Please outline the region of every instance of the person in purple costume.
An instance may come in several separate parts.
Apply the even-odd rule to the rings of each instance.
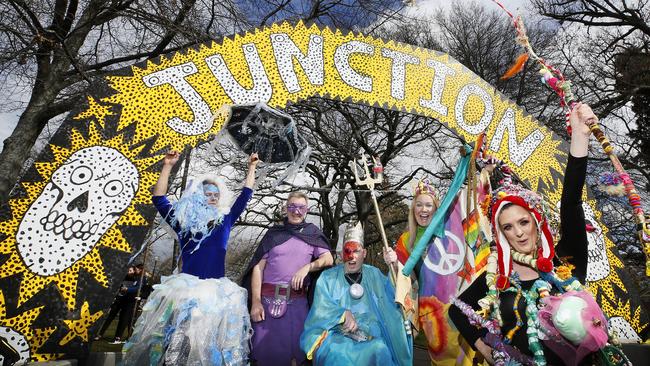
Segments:
[[[211,179],[202,181],[203,194],[208,206],[215,208],[214,217],[202,221],[200,217],[193,221],[189,220],[196,215],[198,210],[209,208],[204,205],[187,205],[181,216],[177,214],[178,206],[175,208],[166,197],[169,177],[172,169],[179,159],[179,152],[172,151],[164,157],[164,164],[158,181],[154,187],[152,201],[161,215],[170,225],[178,235],[181,248],[181,272],[196,276],[201,279],[214,278],[222,278],[225,274],[225,262],[227,242],[232,228],[234,224],[246,207],[247,202],[251,199],[255,180],[255,171],[259,160],[256,153],[250,154],[247,174],[244,187],[227,214],[228,207],[224,208],[220,203],[225,201],[224,196],[227,189],[221,180]]]
[[[308,209],[308,196],[301,192],[292,192],[288,197],[286,204],[287,215],[282,224],[271,227],[264,236],[248,268],[245,281],[250,278],[250,295],[251,308],[250,313],[253,324],[252,360],[258,365],[302,365],[305,361],[305,355],[300,348],[299,339],[308,311],[307,289],[310,281],[309,274],[320,270],[333,264],[328,242],[322,231],[312,224],[304,222]]]

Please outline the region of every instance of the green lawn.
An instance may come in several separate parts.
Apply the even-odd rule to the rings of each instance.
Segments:
[[[104,335],[103,339],[91,343],[91,352],[121,352],[123,344],[108,344],[113,340],[119,317],[116,317],[110,325]]]

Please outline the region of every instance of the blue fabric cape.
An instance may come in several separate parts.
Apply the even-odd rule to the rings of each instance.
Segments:
[[[345,365],[349,364],[360,365],[370,365],[374,364],[403,366],[412,365],[412,336],[407,334],[399,307],[394,301],[394,288],[386,276],[373,266],[363,265],[363,273],[361,284],[364,288],[364,296],[360,299],[356,300],[351,297],[348,290],[350,286],[345,279],[343,265],[339,265],[323,272],[316,284],[314,301],[305,323],[305,327],[300,340],[301,347],[309,359],[313,359],[315,365],[330,364]],[[349,309],[353,313],[360,329],[373,336],[374,340],[366,342],[357,342],[343,335],[339,329],[344,312]],[[381,357],[377,352],[382,352],[390,357]]]

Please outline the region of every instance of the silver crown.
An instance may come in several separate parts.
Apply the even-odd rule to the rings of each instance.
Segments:
[[[345,231],[343,243],[352,242],[350,241],[357,242],[363,246],[364,244],[364,234],[363,227],[359,221],[356,225],[348,224]]]

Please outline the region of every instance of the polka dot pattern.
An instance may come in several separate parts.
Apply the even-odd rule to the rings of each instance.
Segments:
[[[403,100],[404,98],[405,92],[404,88],[406,75],[406,64],[416,65],[419,64],[419,59],[415,56],[392,50],[386,48],[382,48],[382,56],[392,59],[391,75],[392,73],[391,86],[391,96],[396,99]]]
[[[295,58],[312,85],[323,86],[324,80],[323,37],[315,34],[310,35],[308,49],[305,55],[286,33],[277,33],[270,36],[275,59],[278,69],[279,74],[289,93],[294,93],[298,92],[302,89],[300,85],[293,61]]]
[[[211,56],[205,59],[209,69],[224,89],[226,94],[234,104],[251,104],[261,102],[267,103],[271,98],[272,94],[272,86],[262,64],[257,48],[256,44],[250,43],[242,46],[243,53],[252,79],[252,87],[248,88],[244,86],[237,81],[230,69],[221,55],[217,55]]]
[[[102,146],[95,146],[82,149],[74,153],[52,174],[51,179],[42,192],[30,206],[20,222],[16,238],[18,251],[30,271],[41,276],[55,275],[67,269],[92,250],[99,239],[117,220],[122,212],[129,206],[139,186],[139,174],[136,166],[118,150]]]
[[[544,134],[538,129],[535,130],[521,141],[516,140],[515,112],[509,107],[504,114],[490,142],[489,147],[492,151],[497,151],[501,150],[501,145],[506,132],[508,132],[508,144],[507,148],[510,153],[510,158],[515,166],[519,167],[525,164],[527,158],[531,156],[541,143],[544,138]]]
[[[427,59],[427,66],[433,69],[434,72],[431,90],[431,99],[425,99],[421,97],[419,101],[419,105],[424,108],[429,108],[434,112],[442,116],[447,116],[448,112],[447,106],[441,103],[441,97],[445,86],[446,78],[455,75],[454,69],[438,61]]]
[[[542,192],[553,202],[559,201],[562,185],[558,178],[566,163],[567,144],[448,55],[399,43],[312,25],[282,23],[167,55],[120,70],[99,84],[80,112],[66,121],[20,183],[21,192],[8,202],[12,217],[0,223],[0,254],[8,258],[0,267],[0,280],[19,279],[19,289],[1,289],[19,293],[12,302],[23,312],[10,319],[0,316],[0,324],[26,337],[32,360],[46,360],[75,353],[85,341],[124,274],[121,269],[128,254],[139,247],[153,218],[150,189],[160,175],[152,167],[162,159],[162,151],[200,145],[221,129],[228,115],[225,104],[266,102],[272,107],[283,108],[289,103],[316,96],[411,113],[437,119],[471,144],[484,131],[488,137],[489,153],[507,162],[532,189]],[[622,317],[635,332],[645,327],[637,300],[629,294],[619,273],[623,265],[614,252],[614,244],[605,236],[610,273],[604,278],[589,284],[607,314]],[[83,212],[88,221],[93,211],[94,225],[63,214],[69,211]],[[33,324],[38,314],[52,323],[52,328],[37,328]],[[599,221],[601,214],[592,206]]]
[[[99,310],[89,310],[98,306],[104,307],[114,292],[114,288],[123,277],[122,268],[106,268],[105,261],[110,258],[101,256],[99,248],[113,249],[115,253],[122,252],[124,257],[140,244],[139,240],[130,244],[124,235],[128,231],[144,233],[150,220],[145,218],[135,206],[151,205],[150,187],[157,181],[157,174],[150,171],[151,166],[160,160],[160,155],[141,155],[142,147],[134,147],[128,139],[113,130],[114,138],[106,130],[106,118],[117,114],[104,104],[90,98],[86,110],[67,123],[78,127],[60,129],[34,164],[33,174],[20,182],[25,193],[21,198],[10,200],[12,219],[0,223],[0,231],[5,239],[0,242],[0,253],[9,257],[0,267],[0,279],[19,278],[19,288],[2,288],[2,292],[18,293],[18,298],[12,301],[22,312],[13,318],[5,318],[5,302],[0,302],[0,325],[10,328],[24,336],[29,346],[31,360],[45,361],[55,359],[66,353],[82,352],[79,341],[70,341],[64,348],[61,344],[61,333],[55,331],[79,311],[75,303],[79,297],[90,299],[88,311],[96,315]],[[74,323],[76,338],[95,324],[97,317],[87,316],[84,322]],[[37,328],[32,325],[38,316],[53,327]],[[110,287],[107,272],[121,272],[113,276],[114,280]],[[54,353],[44,353],[39,350],[47,343],[47,350],[61,350]],[[59,296],[46,295],[52,284]],[[90,120],[86,123],[74,124],[77,119]]]
[[[353,55],[363,54],[368,55],[374,55],[374,46],[364,42],[353,40],[338,46],[334,55],[334,63],[342,81],[354,88],[364,92],[372,93],[372,79],[370,76],[362,74],[355,70],[352,66],[350,59]]]
[[[8,327],[0,326],[0,337],[3,337],[16,351],[20,357],[16,364],[21,364],[28,361],[30,358],[30,350],[29,345],[25,336],[19,333]],[[4,358],[1,354],[0,357],[0,364],[3,364]]]

